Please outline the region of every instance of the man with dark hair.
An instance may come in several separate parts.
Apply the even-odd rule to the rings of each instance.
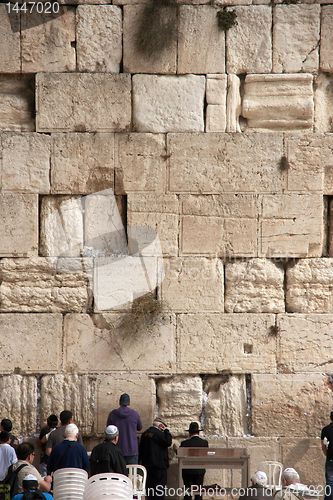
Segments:
[[[52,478],[49,476],[47,476],[43,479],[37,469],[32,465],[34,460],[35,453],[34,450],[34,446],[28,442],[24,442],[19,444],[16,451],[18,462],[13,466],[13,470],[18,470],[17,474],[18,486],[18,492],[23,492],[23,481],[25,477],[29,474],[33,474],[37,479],[39,487],[42,491],[48,492],[51,488]]]
[[[143,428],[139,414],[134,409],[129,408],[130,402],[130,396],[125,393],[120,396],[119,403],[119,408],[112,410],[108,416],[106,426],[113,425],[117,427],[119,431],[119,440],[118,445],[125,459],[126,464],[138,464],[138,445],[137,432]]]
[[[53,496],[49,493],[45,492],[45,493],[38,489],[38,480],[33,474],[29,474],[24,477],[22,484],[23,489],[23,493],[19,493],[14,496],[12,500],[33,500],[37,499],[46,500],[52,500]]]
[[[93,448],[90,458],[91,475],[102,473],[107,473],[111,472],[128,475],[124,458],[120,450],[117,445],[119,436],[119,432],[116,426],[110,425],[105,428],[105,437],[104,442],[99,444]]]
[[[5,431],[1,431],[0,434],[0,481],[3,481],[6,477],[9,466],[17,462],[16,454],[14,448],[10,446],[9,442],[10,438],[10,434]]]
[[[325,477],[326,481],[325,496],[325,500],[333,500],[333,410],[330,413],[330,423],[322,429],[321,434],[321,447],[323,452],[326,457],[325,468]]]
[[[9,441],[9,445],[16,449],[19,443],[18,439],[15,435],[11,433],[13,425],[11,420],[7,418],[5,418],[1,420],[0,425],[0,431],[4,431],[9,433],[10,438]]]
[[[194,491],[199,491],[203,483],[205,473],[205,469],[186,469],[182,471],[182,477],[184,482],[184,486],[190,491],[192,486],[194,486]],[[182,441],[180,445],[182,447],[208,447],[208,441],[199,437],[199,433],[201,430],[197,422],[191,422],[187,430],[189,433],[189,439]],[[194,497],[195,500],[201,500],[202,496],[199,494],[195,494]],[[183,499],[192,499],[192,495],[185,495]]]
[[[43,427],[40,432],[39,439],[41,445],[42,451],[40,462],[40,467],[39,467],[41,475],[46,475],[47,471],[48,456],[46,453],[46,444],[51,433],[57,428],[58,424],[58,418],[55,414],[51,414],[47,419],[47,425]]]
[[[61,426],[56,429],[50,433],[46,445],[46,449],[45,451],[48,456],[51,454],[52,450],[56,445],[61,443],[65,438],[65,430],[67,425],[74,423],[73,416],[72,412],[68,410],[63,410],[60,414],[60,420]],[[79,434],[77,440],[83,445],[82,436]]]

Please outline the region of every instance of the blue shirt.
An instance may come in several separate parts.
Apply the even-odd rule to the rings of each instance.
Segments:
[[[49,493],[45,492],[41,493],[43,494],[46,500],[54,500],[53,496]],[[14,500],[22,500],[24,495],[24,493],[20,493],[16,495],[11,499]]]
[[[83,445],[82,445],[76,441],[71,441],[66,438],[63,442],[55,446],[50,455],[48,460],[47,471],[49,475],[59,469],[66,468],[79,468],[85,470],[89,473],[89,461],[88,456],[86,450]]]

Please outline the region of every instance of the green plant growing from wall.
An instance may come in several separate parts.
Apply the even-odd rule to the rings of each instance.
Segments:
[[[233,10],[228,10],[224,8],[224,9],[218,11],[217,14],[218,24],[219,28],[223,31],[226,31],[233,27],[237,25],[237,15],[235,11]]]

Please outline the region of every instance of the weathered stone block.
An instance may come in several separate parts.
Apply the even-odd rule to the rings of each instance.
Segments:
[[[0,73],[17,73],[21,71],[20,54],[21,49],[20,34],[20,17],[14,12],[8,13],[8,9],[6,5],[2,4],[0,7],[0,30],[1,48],[0,69]]]
[[[37,130],[42,132],[65,131],[83,132],[88,131],[101,131],[105,132],[124,131],[129,128],[131,120],[131,75],[92,74],[78,73],[67,74],[63,73],[43,74],[37,75]]]
[[[75,41],[75,9],[66,7],[60,7],[61,15],[57,14],[41,13],[34,9],[30,12],[21,15],[22,30],[21,34],[22,56],[22,70],[25,72],[38,72],[75,71],[76,67],[76,58],[75,49],[73,45]]]
[[[236,74],[247,73],[271,73],[272,63],[271,46],[272,42],[271,37],[272,15],[271,6],[260,5],[255,7],[245,6],[240,6],[233,9],[236,13],[237,17],[237,24],[227,31],[226,40],[226,48],[227,72]]]
[[[204,371],[214,373],[224,370],[239,373],[276,372],[276,339],[271,333],[274,322],[274,315],[270,314],[180,314],[178,318],[179,346],[179,358],[181,370],[187,372],[197,372],[201,373]]]
[[[93,434],[97,427],[96,405],[97,401],[97,384],[96,377],[89,375],[67,374],[56,374],[58,375],[44,376],[41,380],[41,420],[46,421],[48,415],[52,413],[59,414],[63,409],[72,410],[75,422],[83,435]]]
[[[44,135],[31,133],[17,134],[5,133],[0,136],[0,143],[2,151],[0,159],[1,185],[3,191],[10,191],[47,194],[50,190],[49,174],[50,166],[50,137]]]
[[[226,107],[227,80],[227,75],[220,75],[207,75],[206,84],[206,98],[207,104],[221,105]]]
[[[90,307],[91,299],[89,292],[89,282],[92,272],[92,261],[88,259],[64,259],[36,257],[29,259],[4,259],[0,261],[0,311],[38,312],[62,312],[71,311],[78,312],[85,311]]]
[[[130,370],[168,373],[174,368],[175,358],[175,320],[173,316],[166,314],[152,313],[150,318],[147,311],[143,310],[138,312],[96,314],[92,316],[75,314],[66,316],[64,324],[66,339],[66,369],[81,372],[99,372],[102,366],[104,371],[126,371]],[[85,355],[89,351],[89,356]]]
[[[246,118],[248,127],[253,128],[278,130],[312,128],[314,108],[313,101],[313,91],[312,87],[313,79],[312,75],[306,74],[282,75],[274,75],[247,75],[245,79],[243,104],[242,109],[242,116]]]
[[[163,193],[166,187],[166,147],[164,135],[156,134],[146,134],[134,133],[132,134],[116,134],[115,139],[115,186],[116,193],[124,194],[128,192],[137,191],[147,191]]]
[[[254,434],[258,436],[270,436],[311,437],[319,436],[321,428],[326,424],[328,408],[331,406],[332,392],[326,379],[321,373],[300,373],[298,374],[281,374],[275,375],[263,374],[253,375],[252,382],[252,429]]]
[[[333,257],[333,200],[331,200],[329,201],[328,210],[329,229],[328,238],[328,242],[329,256],[332,257]]]
[[[0,76],[0,99],[1,103],[0,114],[0,130],[19,131],[35,131],[35,121],[34,108],[35,104],[34,99],[34,79],[30,76],[16,76],[4,74]]]
[[[59,314],[15,314],[8,313],[4,314],[0,314],[0,323],[1,333],[4,340],[2,344],[2,353],[1,372],[9,373],[15,370],[22,370],[22,372],[51,372],[61,369],[62,353],[62,316]],[[1,282],[3,278],[3,261],[1,261],[2,266],[1,271]],[[2,397],[7,398],[4,392]]]
[[[300,476],[301,483],[311,485],[325,485],[324,472],[325,459],[321,449],[321,444],[318,436],[314,439],[303,439],[281,438],[281,460],[285,467],[292,467],[296,469]],[[327,419],[329,416],[327,413]]]
[[[320,5],[303,5],[277,5],[273,10],[273,71],[279,73],[306,72],[317,71],[319,62],[319,52],[318,48],[320,40]]]
[[[332,164],[327,165],[325,166],[324,179],[324,195],[333,195],[333,161]]]
[[[311,313],[309,312],[326,313],[333,313],[333,298],[332,291],[333,269],[333,259],[327,258],[320,258],[316,259],[304,259],[300,260],[293,266],[287,269],[287,289],[286,298],[287,310],[290,312]]]
[[[273,313],[284,312],[285,308],[284,299],[284,270],[282,266],[266,259],[253,259],[243,262],[234,262],[226,263],[225,271],[225,312],[269,312]]]
[[[182,312],[215,311],[223,312],[224,308],[223,301],[224,276],[223,275],[223,263],[217,259],[195,258],[172,258],[170,259],[163,259],[163,264],[165,276],[160,288],[160,297],[163,302],[165,307],[173,311]]]
[[[189,75],[176,77],[170,76],[144,75],[134,75],[133,80],[133,115],[134,125],[137,131],[148,132],[177,132],[204,131],[204,120],[203,113],[204,109],[205,77],[201,76]]]
[[[37,378],[31,376],[11,375],[0,377],[0,388],[2,396],[0,404],[0,411],[4,418],[10,418],[13,423],[13,432],[16,435],[28,435],[36,432],[37,404]]]
[[[332,97],[333,75],[330,75],[321,73],[315,80],[316,86],[314,99],[315,107],[315,132],[333,132],[333,101]]]
[[[226,110],[224,106],[220,105],[214,105],[208,104],[206,110],[206,123],[205,132],[225,132],[226,128]]]
[[[66,134],[52,134],[53,144],[51,162],[51,181],[52,193],[61,194],[86,194],[96,192],[113,187],[114,181],[114,134],[105,134],[97,133],[93,134],[71,133]]]
[[[331,49],[333,44],[333,34],[332,29],[333,21],[333,5],[327,5],[322,8],[321,13],[321,25],[320,52],[320,69],[323,71],[333,73],[333,54]]]
[[[104,6],[80,5],[77,9],[77,59],[79,71],[98,72],[105,72],[118,73],[120,64],[122,57],[122,13],[119,7],[109,5]]]
[[[240,79],[237,75],[229,74],[227,80],[227,92],[226,109],[227,113],[226,120],[226,131],[232,133],[237,132],[241,132],[239,120],[241,113],[241,104],[242,100],[240,92],[240,86],[241,84]]]
[[[219,29],[216,17],[216,9],[212,6],[197,6],[195,7],[191,6],[180,6],[179,11],[178,58],[178,73],[224,73],[225,69],[225,36],[223,31]]]
[[[0,195],[0,225],[1,229],[0,250],[0,256],[29,256],[36,255],[38,251],[38,196],[33,194],[25,194],[2,192]]]

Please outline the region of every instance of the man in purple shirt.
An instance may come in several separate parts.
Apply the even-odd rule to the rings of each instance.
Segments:
[[[118,445],[125,459],[126,464],[138,464],[138,447],[137,432],[143,428],[139,414],[133,409],[129,408],[130,402],[130,398],[128,394],[125,393],[120,396],[119,404],[119,408],[112,410],[109,415],[105,426],[114,425],[119,429],[119,438]]]

